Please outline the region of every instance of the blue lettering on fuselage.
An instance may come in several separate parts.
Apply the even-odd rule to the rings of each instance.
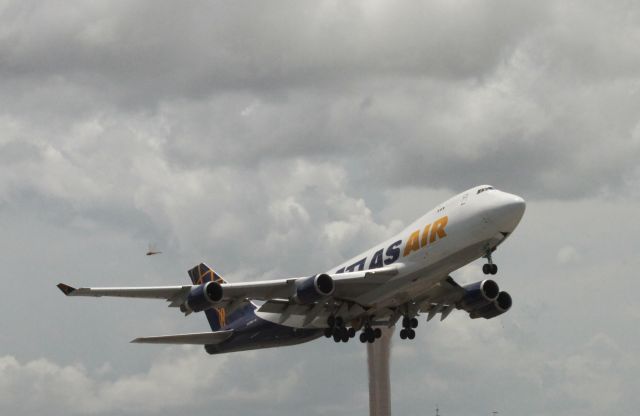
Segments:
[[[357,262],[347,267],[346,267],[345,271],[350,272],[351,272],[355,271],[356,267],[358,268],[357,271],[362,271],[364,268],[366,261],[367,257],[363,258]]]
[[[387,258],[383,261],[385,265],[389,265],[393,263],[399,258],[400,254],[400,248],[399,248],[402,243],[402,240],[398,240],[392,244],[387,248],[386,253]]]
[[[374,269],[383,267],[383,265],[390,265],[399,259],[400,255],[400,247],[402,244],[402,240],[398,240],[390,245],[386,250],[382,249],[379,250],[374,253],[369,264],[368,269]],[[360,271],[364,270],[367,259],[366,257],[351,265],[343,267],[337,270],[334,274],[340,274],[346,272]],[[384,258],[382,257],[384,252]]]
[[[379,249],[381,250],[376,251],[371,260],[369,267],[369,269],[374,269],[383,267],[383,253],[384,249]]]

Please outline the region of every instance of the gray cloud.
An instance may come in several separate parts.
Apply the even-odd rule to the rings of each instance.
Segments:
[[[56,126],[62,135],[80,116],[88,123],[124,125],[156,135],[169,163],[204,163],[253,165],[268,159],[329,157],[346,166],[368,170],[375,179],[394,186],[424,186],[426,176],[430,186],[458,189],[471,185],[470,177],[524,190],[531,196],[564,198],[624,189],[635,175],[633,161],[638,157],[637,122],[637,71],[640,58],[629,40],[638,37],[632,8],[502,2],[457,5],[410,3],[395,5],[365,3],[348,5],[281,3],[281,7],[261,4],[192,3],[177,10],[169,3],[147,2],[84,5],[80,3],[62,8],[38,7],[36,2],[21,2],[5,6],[2,51],[3,95],[10,98],[7,123],[33,122]],[[136,133],[123,131],[122,138]],[[602,163],[590,162],[597,156]]]
[[[4,73],[21,78],[54,75],[100,87],[115,81],[133,99],[141,93],[154,97],[213,94],[221,90],[265,90],[298,87],[338,86],[360,79],[362,74],[395,78],[399,76],[451,78],[476,78],[493,69],[531,29],[546,20],[546,6],[536,7],[505,2],[480,5],[470,2],[456,6],[441,4],[408,3],[399,5],[362,3],[338,6],[329,2],[307,5],[288,0],[275,6],[257,2],[236,3],[214,2],[195,2],[177,8],[169,2],[121,2],[89,5],[79,2],[60,8],[50,4],[42,8],[38,2],[24,2],[7,5],[4,15],[7,25],[2,39],[7,56]]]

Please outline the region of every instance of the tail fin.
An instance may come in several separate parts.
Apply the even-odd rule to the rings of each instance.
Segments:
[[[189,270],[188,273],[190,277],[193,284],[196,285],[203,284],[207,282],[212,281],[219,283],[225,283],[227,282],[215,272],[202,262],[200,264]]]
[[[232,322],[249,313],[252,315],[257,306],[250,302],[245,302],[240,306],[231,311],[224,307],[208,309],[204,311],[212,330],[217,331],[227,328]],[[189,270],[188,273],[194,285],[199,285],[211,281],[223,284],[227,282],[222,277],[203,263],[200,264]]]

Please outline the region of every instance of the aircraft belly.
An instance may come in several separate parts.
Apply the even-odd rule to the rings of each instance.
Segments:
[[[300,344],[306,342],[316,339],[322,335],[322,331],[317,329],[308,329],[292,328],[266,321],[262,319],[257,319],[255,323],[243,330],[234,332],[233,336],[221,344],[205,346],[206,351],[210,354],[217,354],[229,352],[242,351]]]
[[[299,305],[279,305],[274,301],[275,305],[271,306],[268,302],[256,312],[257,316],[269,322],[283,326],[295,328],[314,329],[322,329],[326,328],[327,319],[330,313],[329,309],[323,308],[318,311],[314,311],[312,307],[302,307]],[[353,303],[345,304],[343,303],[345,310],[338,312],[347,321],[361,316],[366,311],[361,306]]]

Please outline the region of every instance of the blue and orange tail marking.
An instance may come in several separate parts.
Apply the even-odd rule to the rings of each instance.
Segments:
[[[188,273],[194,285],[202,284],[207,282],[212,281],[220,283],[225,283],[227,282],[215,272],[203,263],[201,263],[188,271]]]
[[[255,310],[255,306],[249,302],[248,304],[232,312],[231,316],[227,316],[227,312],[224,307],[208,309],[204,311],[212,330],[217,331],[225,328],[230,323],[236,319],[240,314],[251,313]],[[200,264],[189,270],[188,273],[194,285],[200,285],[212,281],[220,284],[227,283],[224,279],[206,265],[203,263]]]

